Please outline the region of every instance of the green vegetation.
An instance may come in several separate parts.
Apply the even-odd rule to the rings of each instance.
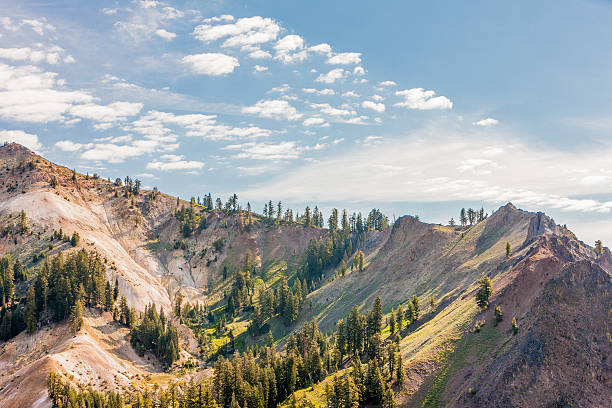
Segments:
[[[178,333],[176,329],[166,317],[162,309],[158,314],[155,305],[149,305],[145,310],[138,322],[132,322],[132,328],[130,333],[132,345],[139,354],[144,355],[145,350],[151,351],[169,366],[179,358],[179,350]]]
[[[481,309],[486,309],[488,306],[488,300],[492,292],[492,283],[489,277],[485,276],[479,280],[478,285],[479,283],[479,288],[476,295],[476,302]]]

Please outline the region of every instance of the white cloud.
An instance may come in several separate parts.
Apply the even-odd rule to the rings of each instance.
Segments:
[[[330,55],[332,50],[330,45],[326,43],[322,43],[317,45],[316,45],[309,48],[310,51],[316,53],[326,55]]]
[[[240,159],[265,160],[286,160],[299,158],[303,149],[294,141],[283,141],[278,143],[259,143],[251,142],[235,145],[230,145],[225,147],[224,150],[239,151],[233,158]]]
[[[267,66],[255,65],[254,68],[254,72],[256,73],[268,71],[269,68]]]
[[[115,102],[108,105],[100,105],[92,103],[73,106],[70,110],[69,113],[73,116],[100,122],[113,122],[125,120],[127,117],[137,115],[141,110],[144,105],[140,103],[120,102]]]
[[[57,73],[45,72],[36,67],[30,66],[14,67],[0,63],[0,118],[17,121],[34,122],[67,121],[66,115],[72,106],[76,104],[92,102],[93,97],[85,92],[56,90],[55,86],[63,82],[57,79]]]
[[[160,37],[167,40],[171,40],[175,38],[176,37],[176,33],[167,31],[168,30],[162,29],[160,28],[155,31],[155,34]]]
[[[269,197],[274,191],[282,191],[286,201],[308,201],[321,196],[331,201],[340,201],[437,202],[466,201],[484,202],[488,205],[501,204],[509,201],[528,210],[558,209],[564,211],[612,213],[612,202],[594,198],[599,194],[609,194],[612,177],[612,164],[609,159],[612,154],[612,144],[568,151],[562,151],[521,144],[517,138],[502,132],[487,133],[486,137],[475,131],[459,134],[451,129],[435,124],[431,128],[411,134],[407,138],[385,140],[371,136],[364,141],[368,149],[359,144],[352,150],[343,150],[341,154],[296,169],[286,175],[243,193],[254,199]],[[506,152],[487,159],[480,158],[480,150],[495,150],[503,145]],[[569,190],[573,196],[566,195]]]
[[[425,90],[422,88],[413,88],[413,89],[398,91],[395,94],[404,98],[404,101],[395,104],[394,106],[403,107],[410,109],[422,110],[443,109],[452,109],[453,103],[446,96],[440,96],[434,97],[436,91],[430,90]]]
[[[365,70],[363,67],[359,66],[356,66],[353,71],[353,75],[357,76],[361,76],[365,75]],[[363,83],[363,80],[362,81]],[[367,83],[367,80],[366,81]]]
[[[357,114],[357,112],[353,110],[336,108],[327,103],[323,103],[321,104],[311,104],[311,107],[317,109],[323,114],[334,117],[342,117],[353,116]]]
[[[288,53],[295,50],[302,49],[304,44],[304,41],[302,37],[298,35],[287,35],[279,40],[274,47],[278,53]]]
[[[204,167],[205,163],[200,161],[192,161],[184,160],[184,156],[180,155],[162,155],[160,158],[163,160],[155,160],[151,162],[146,165],[146,169],[151,170],[167,171],[194,170],[199,170]]]
[[[323,118],[313,117],[312,118],[308,118],[303,121],[303,126],[308,126],[306,127],[315,126],[321,126],[326,124],[327,123]]]
[[[291,91],[292,88],[287,84],[285,83],[280,86],[271,88],[269,92],[268,90],[268,93],[285,93]]]
[[[385,80],[387,81],[382,81],[378,83],[381,86],[395,86],[397,85],[396,82],[389,80]]]
[[[336,139],[335,139],[331,142],[335,145],[336,145],[342,142],[343,140],[344,142],[344,138],[338,138]]]
[[[353,91],[347,91],[342,94],[343,97],[351,97],[355,98],[356,97],[360,97],[358,96],[360,95]]]
[[[164,3],[153,1],[143,1],[139,3],[140,7],[136,8],[127,8],[123,9],[128,18],[127,20],[114,22],[114,25],[120,33],[126,35],[126,42],[136,43],[156,37],[171,40],[177,35],[165,28],[175,20],[181,19],[186,16],[184,11],[162,4]]]
[[[204,19],[203,22],[208,24],[212,23],[223,22],[230,22],[235,20],[234,16],[227,14],[223,14],[225,15],[216,16]]]
[[[500,122],[496,119],[490,118],[491,117],[484,119],[474,122],[473,121],[473,125],[485,127],[496,125]]]
[[[259,16],[245,18],[240,18],[234,23],[214,25],[206,24],[197,26],[194,30],[194,36],[199,40],[203,42],[209,42],[228,37],[222,45],[227,47],[261,44],[276,40],[281,28],[273,19]]]
[[[382,136],[371,135],[369,136],[368,136],[360,142],[365,146],[371,146],[381,144],[384,139]]]
[[[253,59],[263,59],[272,58],[272,56],[269,52],[259,49],[258,49],[249,53],[248,56]]]
[[[302,91],[309,94],[314,94],[322,96],[330,96],[335,95],[335,91],[332,89],[327,88],[325,89],[318,90],[314,88],[303,88]]]
[[[21,130],[0,130],[0,143],[12,143],[10,142],[18,143],[26,147],[35,152],[41,150],[43,146],[39,140],[37,135],[33,134],[27,133]]]
[[[250,114],[268,118],[280,119],[297,120],[304,116],[298,112],[295,107],[291,106],[286,100],[260,100],[255,105],[243,108],[242,112],[246,114]]]
[[[103,14],[109,15],[113,15],[117,14],[118,10],[118,8],[112,8],[114,9],[108,8],[103,8],[102,11]]]
[[[84,147],[84,145],[79,143],[76,143],[70,140],[64,140],[56,142],[55,147],[59,148],[60,150],[70,152],[74,152],[80,150]]]
[[[52,65],[56,65],[62,60],[61,55],[65,55],[63,59],[64,63],[69,63],[74,62],[74,58],[70,55],[66,55],[64,50],[60,47],[56,46],[52,46],[47,49],[42,49],[34,50],[30,47],[14,48],[0,48],[0,58],[16,61],[23,61],[37,63],[45,62]]]
[[[381,101],[384,100],[384,97],[380,96],[382,95],[374,94],[371,98],[377,101]]]
[[[378,103],[371,101],[366,101],[363,101],[361,105],[362,107],[367,109],[371,109],[377,112],[381,113],[385,111],[385,105],[382,103]]]
[[[333,65],[340,65],[359,64],[361,61],[361,53],[351,52],[346,52],[344,53],[339,53],[332,56],[325,62]]]
[[[155,111],[149,111],[146,115],[131,123],[124,129],[141,134],[151,139],[159,141],[161,143],[173,143],[176,139],[173,130],[168,128],[168,126],[180,127],[187,130],[185,135],[189,137],[201,137],[208,140],[225,140],[248,139],[264,138],[269,136],[272,132],[270,130],[261,128],[256,126],[240,127],[233,127],[216,122],[216,116],[212,115],[193,114],[177,115],[171,113]]]
[[[199,74],[217,76],[232,73],[234,69],[240,65],[237,59],[231,56],[219,53],[203,53],[201,54],[188,55],[182,58],[182,62],[190,66],[191,70],[195,73]]]
[[[36,19],[21,19],[19,22],[15,21],[15,22],[9,17],[0,17],[0,24],[5,30],[12,31],[16,31],[25,26],[28,27],[41,36],[45,35],[45,33],[53,32],[57,29],[55,27],[47,22],[46,18]]]
[[[325,74],[321,74],[315,81],[330,84],[334,83],[337,80],[345,78],[347,75],[349,73],[341,68],[337,68],[332,70]]]

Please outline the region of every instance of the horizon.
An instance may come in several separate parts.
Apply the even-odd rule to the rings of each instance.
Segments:
[[[542,211],[590,245],[600,238],[606,245],[612,241],[612,162],[610,102],[612,58],[606,39],[612,37],[612,5],[603,1],[495,4],[481,3],[406,4],[394,1],[381,8],[374,4],[222,1],[206,4],[189,1],[119,1],[94,7],[78,1],[2,3],[4,12],[0,24],[0,142],[15,140],[56,164],[106,177],[139,178],[144,186],[187,199],[209,193],[224,200],[233,192],[259,212],[268,199],[303,212],[305,205],[318,206],[327,218],[332,207],[365,213],[377,207],[392,220],[404,214],[418,215],[423,221],[445,224],[463,208],[484,208],[488,214],[508,201],[527,211]],[[529,8],[529,19],[520,11]]]

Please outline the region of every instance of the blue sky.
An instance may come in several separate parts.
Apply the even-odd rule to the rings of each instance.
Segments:
[[[297,208],[317,204],[328,216],[331,206],[364,211],[377,206],[389,215],[418,214],[427,221],[445,222],[463,206],[484,207],[489,212],[509,200],[524,209],[545,211],[589,243],[599,238],[612,243],[612,140],[612,42],[612,3],[606,1],[474,2],[406,2],[324,1],[94,2],[71,1],[0,1],[0,141],[20,141],[57,163],[114,178],[127,175],[184,198],[210,193],[224,197],[234,192],[259,208],[269,199]]]

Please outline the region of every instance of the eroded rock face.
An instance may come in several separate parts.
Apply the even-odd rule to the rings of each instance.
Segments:
[[[525,243],[529,243],[533,241],[537,236],[547,235],[560,234],[560,227],[555,224],[554,220],[542,212],[537,212],[533,217],[530,222],[526,239]]]

